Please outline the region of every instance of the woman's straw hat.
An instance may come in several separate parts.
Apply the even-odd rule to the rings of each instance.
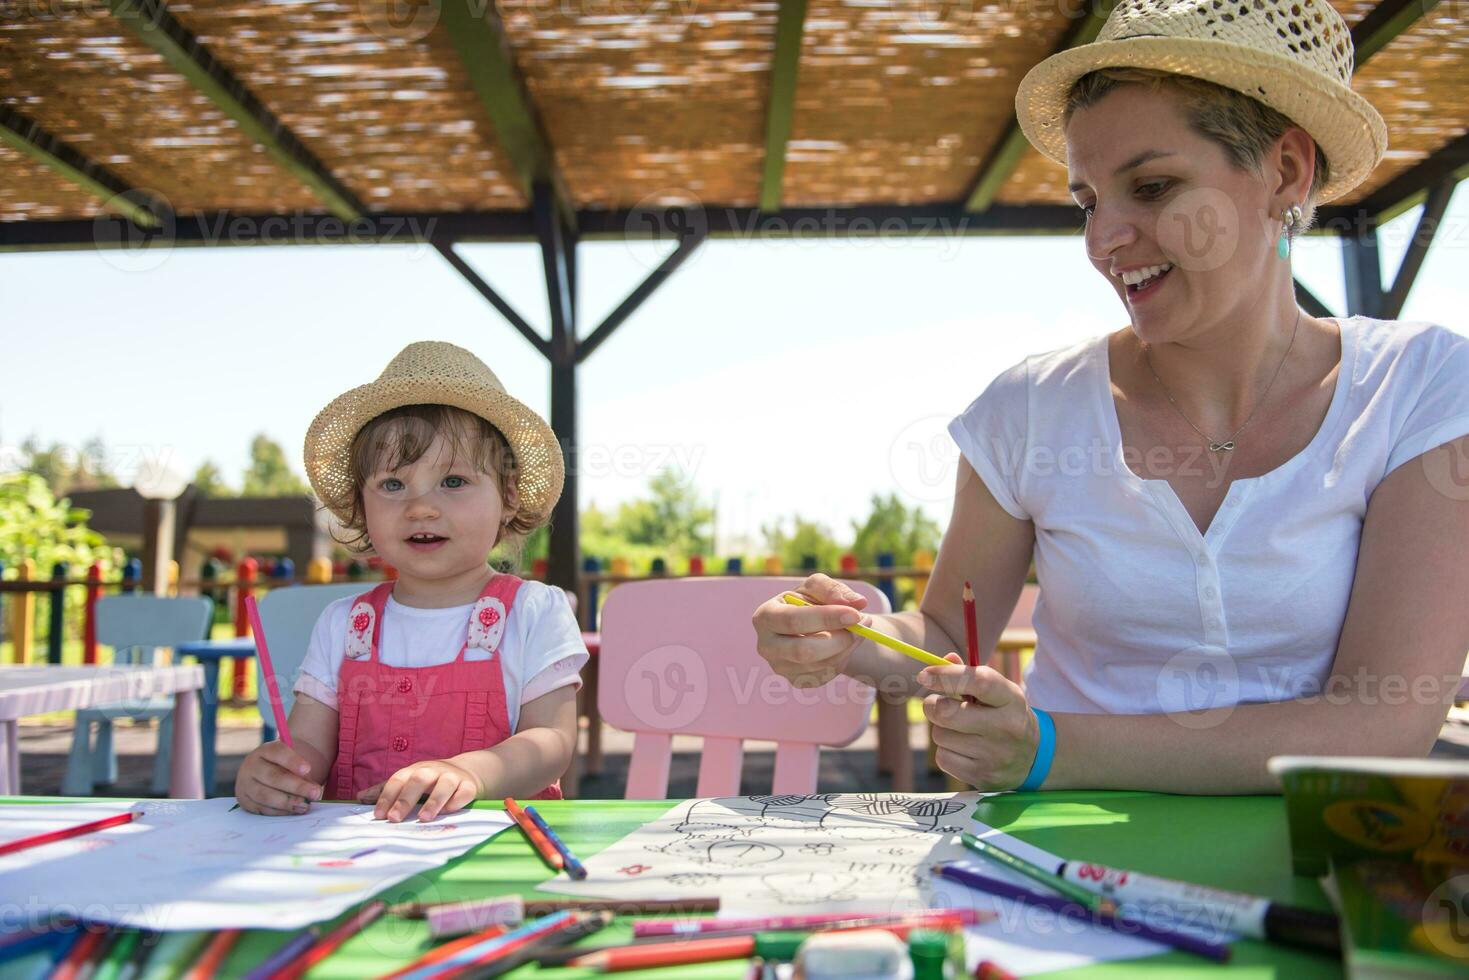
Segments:
[[[1148,68],[1202,79],[1239,91],[1278,111],[1308,132],[1325,152],[1332,169],[1329,182],[1318,192],[1321,203],[1339,197],[1368,177],[1388,147],[1386,127],[1376,108],[1349,87],[1354,61],[1352,38],[1342,18],[1326,0],[1118,0],[1094,42],[1059,52],[1034,66],[1021,81],[1016,98],[1017,119],[1028,140],[1050,160],[1066,165],[1064,112],[1070,87],[1085,74],[1104,67]]]
[[[437,404],[457,407],[487,420],[504,435],[516,460],[519,514],[537,519],[548,515],[561,494],[564,478],[564,458],[556,434],[541,417],[507,393],[495,374],[469,351],[449,343],[433,341],[412,343],[395,356],[376,381],[343,393],[324,408],[312,422],[305,439],[304,458],[307,477],[318,496],[344,524],[349,517],[340,503],[352,500],[351,446],[359,431],[374,418],[390,410],[408,405]]]

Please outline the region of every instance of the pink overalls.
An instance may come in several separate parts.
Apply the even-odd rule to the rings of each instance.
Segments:
[[[494,574],[470,613],[466,641],[453,663],[413,668],[385,666],[378,655],[385,605],[394,583],[387,581],[356,599],[349,615],[345,653],[338,680],[338,746],[328,799],[355,800],[360,792],[391,777],[397,771],[416,762],[443,759],[500,743],[511,736],[504,683],[498,650],[521,580],[509,574]],[[490,660],[467,661],[465,655],[471,646],[491,651]],[[562,799],[558,780],[533,798]]]

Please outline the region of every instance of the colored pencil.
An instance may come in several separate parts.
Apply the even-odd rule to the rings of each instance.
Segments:
[[[0,948],[0,972],[3,972],[4,964],[27,957],[40,950],[60,946],[65,938],[64,934],[53,931],[32,931],[9,943]]]
[[[752,935],[667,942],[643,946],[626,946],[595,951],[567,962],[568,967],[589,969],[599,972],[621,972],[631,970],[696,964],[760,956],[773,959],[788,959],[805,935],[798,932],[767,932]]]
[[[245,974],[245,980],[271,980],[295,961],[318,940],[320,933],[318,928],[312,926],[284,944],[257,966]]]
[[[268,699],[271,706],[280,740],[289,747],[293,748],[293,742],[289,731],[283,704],[280,695],[276,676],[274,672],[254,595],[248,595],[243,599],[255,644],[258,662],[267,687]]]
[[[443,960],[466,948],[482,941],[492,935],[502,935],[511,929],[507,926],[495,926],[477,933],[462,937],[430,950],[406,966],[379,979],[382,980],[399,980],[425,967]]]
[[[472,968],[457,976],[455,980],[485,980],[502,975],[536,960],[550,949],[566,946],[601,930],[613,920],[611,912],[602,911],[595,913],[577,913],[578,919],[576,923],[563,930],[552,933],[496,958],[492,961],[479,967]]]
[[[277,976],[277,980],[293,980],[324,959],[346,942],[381,916],[388,909],[385,901],[377,900],[364,905],[350,918],[322,937],[294,962],[282,970]]]
[[[587,911],[609,910],[617,915],[698,914],[719,913],[721,900],[717,897],[691,897],[682,899],[619,900],[615,899],[527,899],[523,901],[525,917],[535,917],[566,910]],[[463,900],[439,903],[425,903],[409,902],[390,906],[389,912],[396,916],[408,918],[425,918],[431,909],[452,908],[468,909],[479,905],[505,902],[505,897],[481,900]]]
[[[507,811],[535,849],[548,864],[557,871],[563,870],[565,865],[563,857],[550,842],[513,798],[505,798],[504,804]]]
[[[1157,927],[1106,909],[1091,909],[1060,895],[1045,894],[1002,881],[964,867],[946,864],[933,866],[934,873],[979,891],[1032,906],[1045,908],[1072,919],[1087,921],[1123,934],[1135,936],[1219,962],[1225,962],[1231,957],[1228,945],[1203,940],[1179,931]]]
[[[1014,974],[1010,972],[1003,967],[991,960],[983,960],[977,965],[974,975],[975,980],[1017,980]]]
[[[138,818],[141,814],[136,811],[130,811],[70,827],[42,833],[23,838],[0,845],[0,856],[106,829],[127,824]]]
[[[587,872],[581,863],[533,806],[525,806],[524,811],[561,855],[564,862],[565,869],[572,878],[580,880],[587,878]]]
[[[227,929],[215,933],[206,944],[198,961],[184,973],[185,980],[212,980],[241,936],[243,930],[235,929]]]
[[[961,840],[966,847],[992,862],[1031,879],[1045,887],[1070,899],[1088,909],[1098,909],[1104,907],[1116,908],[1110,901],[1033,863],[1002,849],[967,832],[960,832]]]
[[[184,974],[211,937],[210,933],[201,931],[164,933],[142,971],[142,980],[174,980]]]
[[[963,588],[962,596],[964,617],[966,632],[967,658],[969,667],[981,667],[977,626],[977,619],[974,594],[970,583],[966,581]]]
[[[425,917],[431,937],[442,938],[480,931],[492,925],[518,926],[526,918],[524,902],[518,895],[499,899],[439,906],[429,908]]]
[[[843,627],[849,631],[865,637],[879,644],[930,666],[947,666],[950,662],[927,651],[881,632],[858,624]],[[781,598],[788,604],[802,606],[819,605],[815,601],[788,591]]]
[[[679,919],[656,919],[635,921],[632,925],[633,937],[673,936],[738,931],[747,932],[813,930],[839,923],[858,921],[866,922],[901,921],[915,923],[952,920],[961,925],[976,925],[990,916],[969,909],[931,909],[898,915],[864,916],[848,913],[771,916],[729,919],[708,918],[695,920]]]
[[[117,976],[117,980],[135,980],[141,973],[144,966],[157,946],[162,935],[155,932],[140,932],[138,941],[135,945],[129,958],[122,966]]]
[[[58,961],[56,969],[51,975],[51,980],[76,980],[85,964],[89,963],[94,952],[102,947],[107,937],[107,932],[89,929],[82,932],[76,941]]]
[[[127,930],[120,933],[93,975],[92,980],[116,980],[124,965],[129,961],[140,938],[140,933],[135,930]]]
[[[429,965],[402,975],[403,980],[427,980],[452,976],[471,967],[483,965],[495,956],[509,953],[532,941],[558,930],[568,928],[577,921],[577,913],[563,912],[531,921],[516,929],[503,933],[496,929],[493,935],[481,934],[478,942],[470,944],[451,956]]]

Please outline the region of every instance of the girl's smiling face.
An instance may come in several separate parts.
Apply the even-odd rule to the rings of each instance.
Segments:
[[[384,463],[374,468],[363,483],[362,494],[366,529],[375,552],[399,571],[399,577],[425,581],[456,579],[485,569],[489,554],[497,542],[506,512],[494,475],[484,472],[455,456],[453,442],[437,432],[419,459],[391,470]]]

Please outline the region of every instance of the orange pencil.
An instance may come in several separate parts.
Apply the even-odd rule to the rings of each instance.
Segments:
[[[75,942],[51,974],[55,980],[73,980],[80,975],[83,966],[91,962],[92,956],[102,945],[110,933],[106,931],[95,931],[88,929]]]
[[[562,856],[513,798],[505,798],[504,805],[516,823],[545,861],[555,870],[560,871],[564,869],[564,860]]]
[[[447,958],[468,947],[482,942],[486,939],[508,932],[511,927],[507,925],[497,925],[485,930],[467,935],[431,950],[405,967],[381,978],[381,980],[392,980],[416,972],[422,968]]]
[[[184,980],[212,980],[241,935],[243,930],[235,929],[227,929],[219,932],[211,939],[204,949],[199,961],[184,974]]]
[[[746,958],[756,954],[756,937],[751,935],[718,939],[677,941],[640,946],[628,946],[591,953],[566,962],[566,967],[590,969],[599,972],[620,972],[629,970],[694,964]]]

